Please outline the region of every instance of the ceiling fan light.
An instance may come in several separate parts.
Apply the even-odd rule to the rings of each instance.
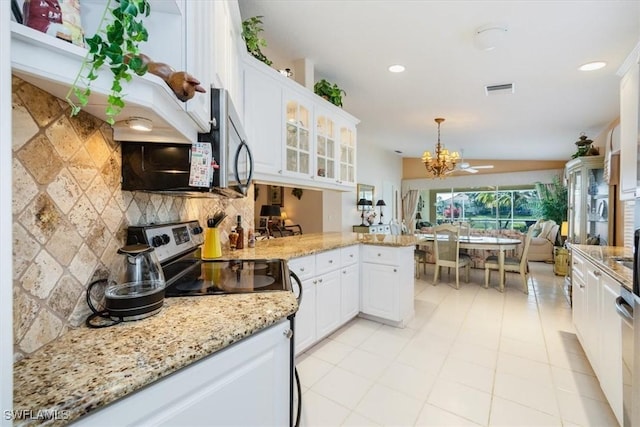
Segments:
[[[587,63],[586,63],[577,68],[581,71],[593,71],[604,68],[607,64],[605,61],[595,61]]]
[[[388,70],[393,73],[400,73],[405,71],[405,67],[403,65],[397,64],[395,64],[388,67]]]

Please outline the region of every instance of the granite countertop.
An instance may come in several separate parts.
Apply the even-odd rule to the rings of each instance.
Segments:
[[[416,245],[417,241],[414,235],[400,235],[356,233],[335,233],[314,233],[257,241],[255,247],[231,251],[224,249],[221,258],[230,259],[289,259],[362,243],[369,245],[394,246],[399,247]]]
[[[275,291],[259,293],[175,298],[166,298],[164,306],[158,314],[139,321],[127,322],[101,329],[78,328],[71,331],[14,365],[14,411],[28,411],[23,419],[14,420],[14,425],[64,425],[82,416],[132,392],[275,323],[297,311],[297,302],[292,292]],[[56,420],[37,420],[39,411],[56,415]]]
[[[630,248],[613,246],[574,245],[571,245],[571,249],[577,251],[604,271],[622,284],[626,288],[631,292],[633,287],[633,270],[616,261],[622,258],[633,260],[633,252]]]

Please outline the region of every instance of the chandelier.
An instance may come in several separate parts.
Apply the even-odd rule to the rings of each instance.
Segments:
[[[456,151],[450,153],[448,149],[442,147],[440,140],[440,124],[446,120],[443,118],[436,118],[435,121],[438,125],[438,135],[435,153],[435,156],[432,156],[430,151],[426,151],[423,153],[422,160],[428,173],[430,178],[444,178],[445,174],[454,170],[456,163],[460,157]]]

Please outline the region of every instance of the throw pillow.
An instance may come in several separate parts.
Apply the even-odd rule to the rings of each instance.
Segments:
[[[548,240],[551,240],[551,234],[553,230],[553,227],[556,225],[554,221],[550,220],[541,223],[542,227],[542,229],[538,237],[542,237]]]

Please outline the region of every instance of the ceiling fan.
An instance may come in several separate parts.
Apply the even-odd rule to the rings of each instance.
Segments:
[[[458,171],[463,171],[474,174],[478,172],[478,169],[490,169],[494,168],[494,165],[476,165],[478,166],[471,165],[467,162],[464,161],[463,153],[461,149],[461,157],[460,162],[457,163],[454,169],[446,173],[452,173]]]

